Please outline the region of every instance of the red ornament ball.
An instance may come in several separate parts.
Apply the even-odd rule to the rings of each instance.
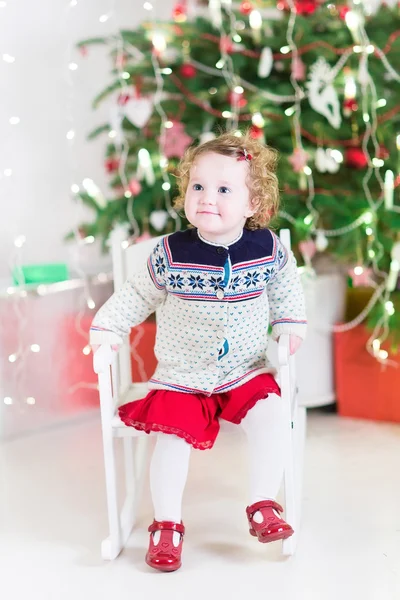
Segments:
[[[175,22],[180,23],[185,22],[187,19],[187,13],[186,6],[182,4],[178,3],[174,7],[172,15]]]
[[[253,9],[253,7],[252,3],[246,0],[245,0],[241,3],[239,11],[244,15],[248,15]]]
[[[105,168],[108,173],[112,173],[118,170],[119,166],[119,159],[114,157],[111,157],[106,160],[104,164]]]
[[[366,156],[361,148],[349,148],[346,152],[345,161],[347,166],[351,168],[360,169],[365,168],[368,164],[368,160]]]
[[[378,159],[387,160],[390,156],[390,154],[387,148],[382,144],[380,144],[379,147],[378,152],[377,150],[376,156]]]
[[[348,98],[350,99],[345,99],[343,103],[343,112],[346,117],[350,116],[352,112],[354,112],[358,110],[358,106],[357,102],[355,98]]]
[[[251,138],[256,139],[261,139],[263,136],[263,129],[256,126],[257,125],[252,125],[250,128],[250,134]]]
[[[229,36],[225,35],[222,35],[220,39],[220,49],[221,53],[223,53],[232,54],[233,52],[234,46],[232,41]]]
[[[195,77],[197,73],[197,72],[196,68],[191,64],[187,63],[181,66],[179,71],[182,77],[187,78],[185,79],[190,79]]]
[[[316,0],[296,0],[295,2],[295,6],[297,14],[302,15],[309,15],[314,13],[318,6],[318,4],[314,1]]]
[[[247,104],[248,102],[243,93],[239,94],[231,90],[228,94],[227,98],[229,102],[231,105],[235,105],[239,108],[244,108]]]
[[[343,20],[345,20],[345,18],[347,14],[350,10],[350,7],[346,6],[347,5],[343,5],[338,7],[339,14],[339,18]]]

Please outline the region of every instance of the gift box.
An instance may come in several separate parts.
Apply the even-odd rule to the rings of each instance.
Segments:
[[[390,360],[396,363],[399,367],[381,364],[366,349],[367,342],[371,335],[371,331],[364,325],[360,325],[347,331],[334,334],[335,366],[335,374],[338,412],[341,416],[381,421],[400,422],[400,403],[399,398],[400,378],[400,354],[390,354],[390,339],[381,348],[388,350]],[[366,288],[356,288],[348,291],[346,323],[355,318],[363,309],[371,297],[373,290]]]

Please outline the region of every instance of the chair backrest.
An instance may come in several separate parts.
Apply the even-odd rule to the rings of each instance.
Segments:
[[[158,236],[136,244],[131,245],[126,248],[124,246],[124,239],[119,236],[115,236],[111,243],[112,249],[113,270],[114,282],[114,291],[118,290],[124,283],[126,279],[142,268],[145,264],[152,251],[157,244],[164,236]]]

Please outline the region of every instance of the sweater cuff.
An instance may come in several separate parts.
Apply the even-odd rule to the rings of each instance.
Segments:
[[[306,336],[307,325],[307,321],[287,321],[283,322],[281,321],[277,321],[272,324],[272,339],[276,340],[283,334],[289,334],[295,335],[299,337],[304,340]]]
[[[107,330],[99,329],[101,328],[92,327],[90,330],[90,345],[97,345],[106,344],[115,345],[113,344],[122,345],[124,340],[119,335],[114,332]]]

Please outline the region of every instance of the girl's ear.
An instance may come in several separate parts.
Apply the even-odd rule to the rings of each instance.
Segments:
[[[246,212],[244,216],[247,218],[248,218],[252,216],[257,212],[259,207],[259,203],[255,201],[252,201],[248,203],[248,206]]]

